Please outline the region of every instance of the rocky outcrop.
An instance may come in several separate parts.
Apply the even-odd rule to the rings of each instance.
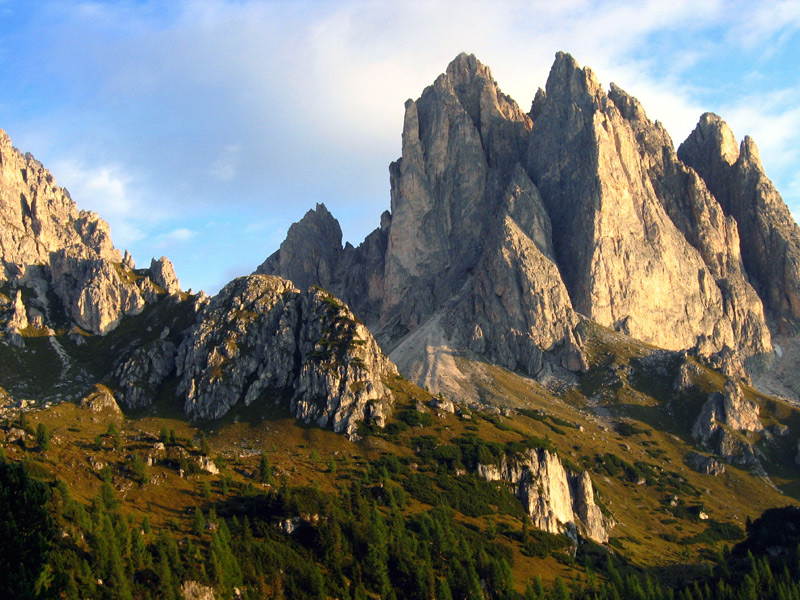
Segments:
[[[95,413],[107,412],[114,416],[120,416],[122,412],[114,396],[109,389],[105,386],[99,384],[94,386],[94,390],[80,401],[80,407]]]
[[[553,533],[572,532],[602,544],[608,541],[609,524],[594,501],[594,490],[588,473],[573,474],[564,468],[558,456],[545,449],[532,449],[522,455],[512,458],[504,457],[498,465],[477,465],[478,475],[489,481],[505,481],[514,485],[516,495],[522,503],[531,520],[534,527]]]
[[[745,399],[739,384],[729,378],[725,385],[724,393],[714,392],[709,396],[692,428],[692,435],[704,447],[733,463],[752,464],[756,459],[752,444],[742,434],[746,432],[760,432],[764,429],[759,418],[759,407],[755,402]]]
[[[163,256],[157,260],[153,257],[149,270],[149,278],[153,283],[161,288],[169,294],[177,293],[181,291],[180,283],[175,273],[174,268],[170,260]]]
[[[700,473],[715,476],[722,475],[725,471],[725,466],[720,461],[713,457],[696,452],[689,452],[686,457],[686,463],[694,470]]]
[[[216,596],[214,588],[209,586],[203,585],[195,581],[184,581],[180,588],[181,594],[183,600],[216,600]]]
[[[67,313],[78,326],[94,334],[103,335],[117,326],[123,316],[139,314],[146,303],[138,288],[131,279],[131,273],[125,271],[121,265],[98,257],[87,256],[84,251],[66,250],[62,249],[52,253],[50,259],[53,290],[60,299]]]
[[[175,343],[168,338],[170,331],[166,328],[159,339],[136,348],[129,357],[116,367],[112,373],[112,377],[119,383],[115,386],[120,402],[129,408],[138,408],[148,406],[152,403],[157,394],[159,388],[169,375],[173,374],[176,368],[175,359],[177,351]]]
[[[678,149],[679,158],[698,172],[721,205],[725,213],[736,219],[741,237],[742,260],[753,284],[764,304],[779,320],[779,326],[786,332],[794,329],[800,319],[800,229],[794,221],[784,201],[764,172],[755,142],[746,136],[738,147],[732,131],[721,118],[711,113],[705,113],[701,118],[696,128]]]
[[[284,404],[298,419],[347,434],[352,439],[356,439],[358,421],[371,420],[381,428],[391,410],[392,396],[382,379],[396,374],[396,369],[382,353],[366,327],[355,318],[348,308],[327,292],[315,288],[302,293],[288,281],[273,276],[254,275],[234,280],[198,312],[198,319],[177,351],[178,393],[183,397],[186,415],[193,419],[217,419],[237,404],[249,405],[257,401]]]
[[[761,352],[770,342],[756,305],[737,308],[745,322],[734,327],[731,311],[726,311],[726,299],[700,250],[690,244],[668,215],[652,182],[665,182],[663,158],[652,158],[646,145],[667,146],[664,132],[649,126],[641,110],[615,89],[608,97],[589,68],[581,69],[571,56],[559,53],[551,70],[546,89],[535,104],[535,121],[528,152],[528,170],[541,194],[552,222],[555,255],[565,284],[576,310],[601,324],[668,349],[684,349],[698,345],[703,352],[712,353],[727,345],[749,352]],[[660,185],[664,192],[686,194],[680,175],[674,183]],[[744,336],[754,328],[764,332],[763,344]],[[746,297],[746,291],[728,297]]]
[[[22,291],[18,289],[15,295],[15,299],[13,305],[13,312],[6,325],[7,332],[19,334],[21,330],[23,330],[27,328],[29,324],[26,309],[22,297]]]
[[[168,260],[154,261],[149,276],[155,279],[143,279],[159,288],[152,293],[136,281],[144,278],[133,273],[133,260],[127,252],[125,258],[113,247],[108,224],[92,212],[79,211],[66,190],[57,186],[52,175],[29,154],[23,155],[13,147],[5,132],[0,131],[0,281],[9,280],[13,287],[25,286],[35,291],[37,307],[27,304],[28,315],[35,311],[37,327],[53,327],[62,310],[70,320],[89,333],[103,335],[115,328],[124,316],[139,314],[146,302],[155,300],[164,292],[179,291],[178,281]],[[51,306],[49,298],[53,295],[59,299],[61,306]]]

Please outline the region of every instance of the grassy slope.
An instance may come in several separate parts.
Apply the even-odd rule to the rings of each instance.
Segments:
[[[331,492],[353,478],[360,479],[369,465],[389,456],[397,456],[410,468],[434,477],[437,465],[417,464],[412,437],[433,435],[441,445],[469,433],[489,442],[519,441],[531,436],[548,439],[568,465],[590,471],[600,501],[617,522],[612,532],[614,549],[642,568],[669,566],[711,559],[716,543],[680,543],[707,530],[708,524],[684,509],[701,506],[712,520],[744,526],[747,517],[755,518],[766,508],[794,503],[800,496],[800,470],[794,462],[800,428],[800,413],[790,406],[746,388],[745,395],[759,403],[764,424],[787,424],[789,435],[759,442],[767,471],[782,493],[748,470],[729,465],[719,478],[696,473],[685,465],[684,456],[694,447],[688,432],[709,392],[722,388],[725,377],[700,365],[693,390],[678,394],[671,389],[679,366],[675,360],[660,373],[644,367],[640,360],[655,349],[595,325],[584,328],[592,370],[578,378],[577,385],[549,388],[498,367],[459,358],[461,370],[470,372],[485,401],[515,408],[505,416],[465,410],[466,416],[434,414],[430,425],[387,434],[368,435],[359,443],[349,443],[344,437],[296,422],[274,407],[255,406],[239,408],[218,422],[186,424],[166,385],[155,407],[123,416],[92,412],[68,401],[30,414],[31,427],[42,421],[53,433],[51,449],[40,454],[31,437],[21,444],[4,443],[8,457],[21,460],[26,453],[42,476],[64,478],[77,498],[87,502],[102,486],[97,464],[110,464],[124,505],[138,519],[148,516],[153,524],[189,531],[196,506],[207,508],[223,501],[222,479],[226,477],[232,494],[250,484],[259,486],[254,477],[262,450],[267,453],[275,475],[292,486],[315,485]],[[156,339],[168,323],[174,335],[193,321],[192,303],[164,300],[148,307],[141,315],[127,319],[108,337],[87,336],[85,344],[77,345],[62,332],[55,332],[75,367],[88,376],[82,382],[61,371],[61,361],[47,337],[26,337],[27,352],[0,345],[0,384],[15,397],[50,398],[86,395],[113,367],[112,358]],[[514,551],[514,573],[519,586],[536,573],[546,578],[575,575],[567,561],[525,557],[513,533],[521,530],[520,518],[509,515],[471,517],[459,514],[458,519],[485,532],[492,525],[501,531],[499,538]],[[196,458],[201,430],[207,438],[211,456],[221,458],[225,465],[219,475],[200,473],[180,477],[177,471],[178,445],[159,455],[153,449],[162,428],[175,431],[183,451]],[[397,416],[432,399],[428,393],[400,378],[389,382],[398,400]],[[132,453],[156,458],[143,487],[136,484],[126,466]],[[99,448],[95,437],[104,435],[113,420],[122,432],[123,448],[112,450],[110,436],[104,436]],[[608,467],[612,455],[633,467],[633,473]],[[426,510],[431,507],[410,497],[406,511]],[[25,372],[38,374],[27,379],[27,387],[14,382]],[[673,495],[679,498],[679,507],[668,506]],[[210,483],[210,498],[202,491]]]

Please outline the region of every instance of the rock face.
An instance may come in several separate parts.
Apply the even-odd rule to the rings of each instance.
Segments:
[[[51,254],[51,272],[53,289],[61,300],[66,311],[77,325],[90,332],[103,335],[117,326],[123,316],[139,314],[146,303],[137,286],[128,279],[129,274],[124,271],[120,265],[98,257],[86,257],[87,253],[60,250]]]
[[[381,427],[391,410],[392,396],[382,379],[396,374],[396,369],[382,353],[366,327],[355,319],[352,313],[329,293],[318,289],[301,292],[288,281],[272,276],[255,275],[234,280],[198,312],[198,319],[177,351],[178,392],[184,399],[184,408],[188,418],[218,419],[239,402],[249,405],[256,401],[287,402],[290,410],[298,419],[347,434],[352,439],[357,438],[357,421],[370,419]]]
[[[62,311],[75,324],[90,333],[103,335],[115,328],[124,316],[138,314],[149,300],[157,299],[158,293],[144,297],[129,254],[124,259],[112,244],[108,225],[93,212],[79,211],[66,190],[57,186],[51,174],[29,154],[23,155],[13,147],[5,132],[0,131],[0,283],[7,280],[12,289],[27,287],[35,291],[35,306],[30,303],[24,308],[41,316],[41,325],[51,326]],[[178,284],[169,262],[162,259],[153,272],[162,288],[175,291]],[[59,307],[50,302],[51,295],[57,298]]]
[[[600,543],[608,542],[608,524],[594,500],[594,491],[588,473],[573,474],[564,468],[558,456],[544,449],[529,451],[513,460],[504,457],[499,465],[477,465],[478,475],[489,481],[505,481],[515,485],[515,494],[521,501],[531,519],[534,527],[553,533],[576,532],[580,535]]]
[[[714,392],[709,396],[693,426],[692,433],[696,440],[706,448],[731,462],[742,464],[752,464],[756,459],[752,446],[741,434],[745,432],[761,432],[763,427],[759,419],[759,409],[756,403],[745,399],[738,383],[730,379],[726,382],[724,393]]]
[[[616,88],[607,96],[589,68],[581,69],[571,57],[559,52],[548,79],[546,92],[540,95],[528,155],[528,169],[543,198],[552,220],[555,254],[575,309],[593,320],[634,337],[670,349],[690,348],[700,343],[709,354],[727,345],[751,354],[765,352],[769,347],[769,336],[755,296],[747,297],[746,280],[740,278],[745,290],[729,294],[734,300],[745,297],[741,311],[746,322],[735,326],[732,319],[740,316],[726,311],[726,297],[717,283],[714,270],[726,281],[727,270],[706,265],[702,251],[691,244],[664,208],[670,205],[677,218],[686,204],[711,204],[698,181],[680,172],[669,178],[676,163],[670,153],[673,149],[664,131],[649,122],[637,103]],[[726,244],[736,242],[734,226],[724,221],[708,228],[721,237],[723,256],[708,256],[718,263],[729,257],[735,270],[738,251],[728,251]],[[694,240],[706,239],[701,232],[691,232]],[[681,223],[689,232],[693,225],[684,219]],[[654,182],[665,199],[660,201]],[[761,334],[752,340],[751,329]],[[701,196],[692,202],[692,193]]]
[[[1,264],[0,279],[8,279],[17,273],[13,265],[40,265],[48,263],[51,252],[77,245],[91,248],[96,255],[107,260],[119,262],[122,258],[111,242],[108,225],[93,212],[79,211],[66,190],[57,186],[51,174],[29,154],[23,155],[13,147],[6,133],[0,129],[0,258]]]
[[[738,147],[732,131],[721,118],[711,113],[705,113],[701,118],[696,128],[678,150],[679,158],[698,172],[721,205],[725,213],[737,221],[742,239],[742,259],[752,282],[766,307],[773,312],[785,331],[795,330],[800,316],[800,231],[782,198],[764,172],[755,142],[746,136]]]
[[[707,353],[719,350],[720,341],[732,348],[742,349],[745,356],[764,355],[771,350],[771,336],[766,324],[763,307],[760,299],[748,280],[741,256],[741,245],[736,220],[725,212],[697,173],[680,161],[669,136],[663,126],[648,119],[640,103],[612,83],[608,94],[634,132],[639,146],[640,157],[658,199],[674,224],[685,238],[700,254],[722,296],[724,319],[731,324],[733,337],[725,340],[715,331],[700,340],[701,352],[706,347]]]
[[[257,273],[274,274],[291,280],[299,288],[304,290],[316,284],[326,289],[332,289],[337,275],[337,268],[343,254],[341,229],[338,222],[323,204],[317,204],[315,209],[309,210],[301,220],[290,227],[285,241],[281,244],[280,249],[273,254],[257,269]]]

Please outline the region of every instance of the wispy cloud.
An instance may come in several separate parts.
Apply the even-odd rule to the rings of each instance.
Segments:
[[[237,169],[240,162],[240,156],[242,148],[241,144],[227,144],[219,153],[217,158],[212,165],[211,174],[218,179],[222,181],[228,181],[234,179],[237,173]]]

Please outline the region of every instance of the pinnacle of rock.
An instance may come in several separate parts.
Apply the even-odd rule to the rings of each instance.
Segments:
[[[153,257],[149,270],[150,278],[154,283],[162,288],[169,294],[180,292],[181,290],[179,281],[175,273],[174,268],[170,260],[163,256],[157,260]]]
[[[765,306],[775,317],[782,332],[796,331],[800,320],[800,231],[782,198],[764,172],[755,142],[747,135],[738,148],[730,128],[716,115],[705,113],[697,126],[677,151],[680,159],[699,174],[726,214],[736,220],[741,238],[741,258],[750,280]]]
[[[301,289],[306,289],[312,285],[319,285],[327,289],[332,287],[342,248],[342,233],[338,222],[330,213],[324,204],[317,204],[315,209],[309,210],[301,220],[290,227],[287,237],[278,251],[269,257],[255,272],[263,274],[274,274],[290,279]]]

